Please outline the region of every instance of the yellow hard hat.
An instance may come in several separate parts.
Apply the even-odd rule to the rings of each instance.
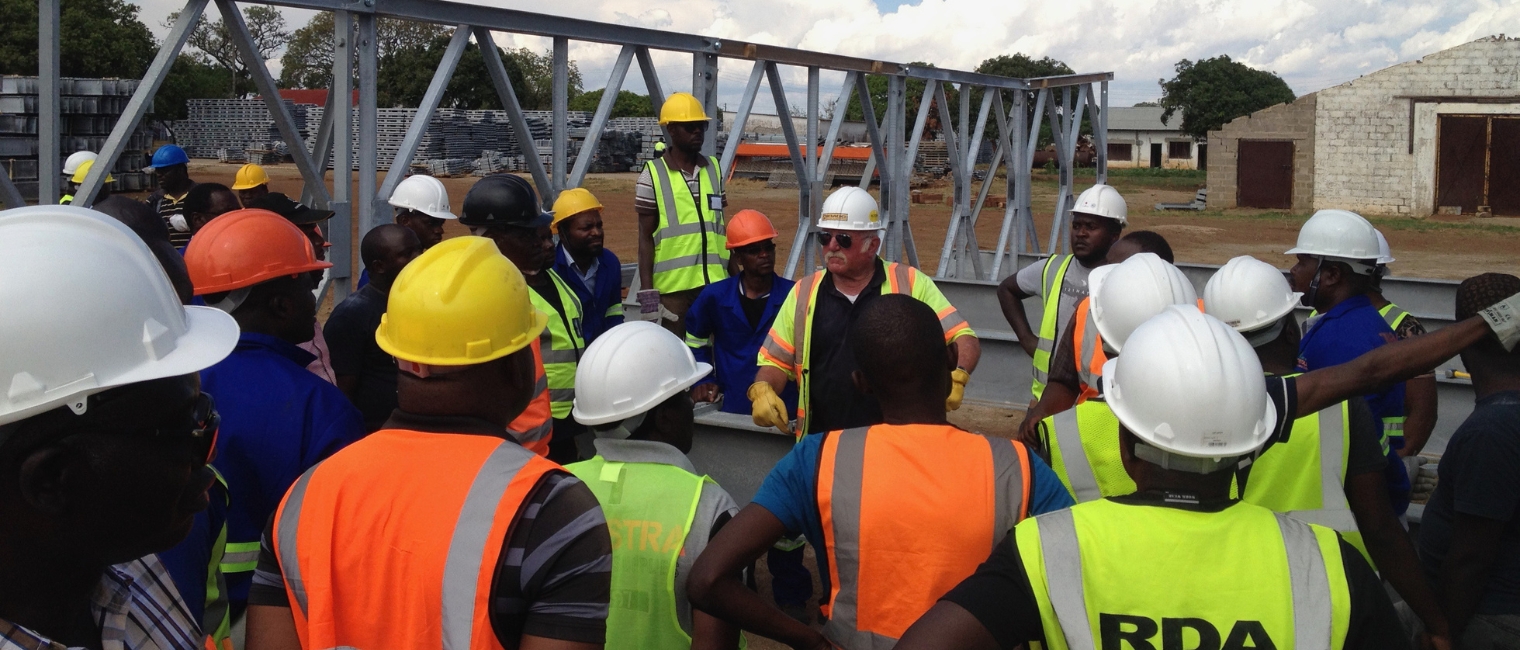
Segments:
[[[244,190],[268,184],[269,179],[264,169],[258,164],[249,163],[242,166],[237,172],[231,189],[236,190]]]
[[[706,115],[702,106],[696,97],[688,93],[678,92],[669,96],[662,105],[659,118],[659,124],[663,125],[682,122],[703,122],[712,119]]]
[[[93,166],[94,160],[90,160],[80,163],[70,180],[74,183],[79,184],[83,183],[86,177]],[[106,184],[114,182],[114,178],[108,173],[105,180]]]
[[[482,237],[464,236],[442,241],[408,264],[394,281],[376,338],[379,348],[406,363],[445,366],[464,366],[485,363],[518,351],[539,337],[548,318],[532,306],[527,284],[515,265],[500,253],[494,241]]]
[[[592,193],[583,188],[573,188],[562,191],[553,204],[553,217],[552,226],[556,226],[562,221],[568,218],[590,210],[601,210],[603,206]]]

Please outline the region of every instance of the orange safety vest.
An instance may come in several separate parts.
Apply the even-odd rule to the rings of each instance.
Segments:
[[[480,435],[428,433],[387,428],[373,433],[305,472],[289,491],[276,514],[272,544],[283,574],[302,648],[354,647],[376,650],[424,647],[485,650],[502,648],[489,620],[490,591],[505,537],[528,495],[544,474],[560,468],[506,439]]]
[[[1073,358],[1077,366],[1080,391],[1075,403],[1080,404],[1091,398],[1101,394],[1099,383],[1101,379],[1103,367],[1108,358],[1104,350],[1101,336],[1091,314],[1089,297],[1083,297],[1075,309],[1073,321]],[[1203,300],[1198,298],[1198,308],[1203,311]]]
[[[1029,454],[1022,443],[969,433],[950,425],[878,425],[828,433],[822,445],[816,491],[831,582],[830,598],[821,610],[828,619],[823,634],[843,649],[891,648],[904,631],[961,581],[971,575],[992,550],[1028,512],[1030,487]]]
[[[535,338],[531,343],[537,375],[534,390],[534,396],[525,410],[507,426],[508,432],[520,445],[542,457],[547,457],[553,432],[552,407],[546,372],[542,359],[540,339]]]

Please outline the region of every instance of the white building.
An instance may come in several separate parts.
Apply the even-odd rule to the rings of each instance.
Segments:
[[[1172,116],[1169,123],[1163,123],[1161,117],[1164,109],[1160,107],[1125,107],[1109,109],[1107,131],[1108,166],[1112,168],[1128,168],[1139,167],[1197,169],[1206,166],[1199,163],[1205,156],[1203,146],[1179,131],[1182,119],[1180,111]]]

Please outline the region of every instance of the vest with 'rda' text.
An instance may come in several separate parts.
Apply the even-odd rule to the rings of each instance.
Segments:
[[[950,425],[880,425],[824,433],[816,490],[831,586],[828,602],[821,609],[828,620],[823,633],[833,643],[848,650],[892,648],[904,631],[979,565],[1029,510],[1030,475],[1028,451],[1021,443],[964,432]]]
[[[1342,650],[1349,626],[1350,596],[1337,534],[1330,529],[1303,523],[1249,503],[1236,503],[1218,512],[1199,512],[1155,505],[1128,505],[1104,499],[1041,515],[1019,525],[1015,532],[1019,555],[1040,611],[1046,650],[1110,650],[1208,648],[1271,648],[1303,650]]]
[[[724,180],[716,158],[707,156],[706,164],[697,168],[699,188],[695,193],[691,191],[681,170],[667,165],[663,156],[658,156],[644,164],[650,174],[659,215],[653,236],[655,250],[652,271],[653,288],[664,294],[700,288],[728,277],[727,265],[728,259],[722,201],[724,192]]]
[[[307,471],[290,489],[275,516],[273,545],[284,579],[302,648],[350,647],[377,650],[425,647],[482,650],[502,649],[489,619],[492,583],[508,530],[539,478],[560,468],[509,440],[481,435],[447,434],[388,429],[370,434]]]

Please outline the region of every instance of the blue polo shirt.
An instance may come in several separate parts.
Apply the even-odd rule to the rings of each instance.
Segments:
[[[1381,346],[1396,341],[1396,336],[1366,295],[1358,295],[1338,303],[1312,324],[1301,340],[1297,369],[1304,372],[1346,363]],[[1404,385],[1400,383],[1384,391],[1363,396],[1374,416],[1380,420],[1404,416]],[[1401,514],[1407,509],[1409,498],[1409,482],[1402,463],[1390,448],[1390,462],[1386,473],[1395,512]]]
[[[708,340],[711,345],[693,346],[693,353],[697,361],[714,364],[714,373],[698,383],[717,383],[723,396],[722,412],[751,415],[752,405],[747,396],[748,387],[756,380],[758,352],[769,332],[782,304],[796,283],[773,273],[771,289],[758,323],[752,327],[741,303],[742,287],[740,275],[706,285],[685,315],[688,344],[693,344],[691,337]],[[797,399],[797,384],[789,381],[781,396],[790,415],[795,415]]]
[[[230,498],[227,520],[229,545],[260,541],[264,528],[289,487],[308,469],[365,434],[362,416],[341,391],[305,368],[316,356],[278,337],[243,331],[233,352],[224,360],[201,372],[202,390],[214,396],[221,419],[215,464],[227,481]],[[230,599],[237,613],[245,602],[252,576],[251,571],[227,574]]]
[[[621,309],[622,293],[620,261],[614,253],[604,247],[597,261],[593,283],[595,287],[589,287],[582,279],[581,273],[573,264],[573,260],[563,244],[556,246],[556,261],[553,268],[583,303],[582,334],[587,346],[603,333],[624,320]]]
[[[775,465],[762,484],[752,501],[777,517],[790,533],[799,531],[805,534],[809,544],[814,546],[819,567],[823,594],[831,591],[827,554],[824,547],[821,517],[817,503],[817,484],[821,454],[826,434],[811,434],[803,437],[793,449]],[[1076,503],[1055,472],[1036,454],[1029,453],[1030,480],[1029,517],[1071,507]]]

